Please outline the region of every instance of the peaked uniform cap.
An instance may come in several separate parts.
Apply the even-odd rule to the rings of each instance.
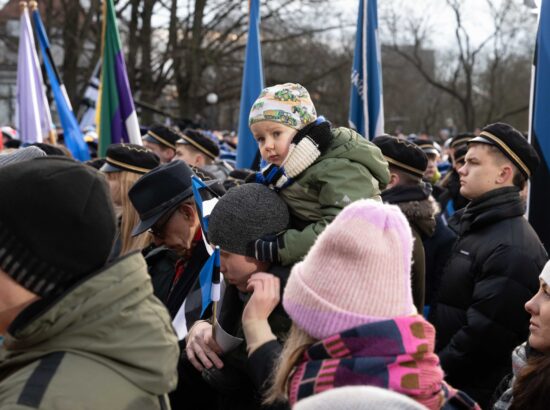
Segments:
[[[422,177],[428,165],[428,158],[422,149],[415,144],[403,139],[401,139],[387,135],[375,137],[372,142],[379,147],[383,155],[389,164],[403,171],[416,177]]]
[[[530,178],[538,167],[540,160],[538,155],[533,147],[529,143],[525,137],[517,130],[508,124],[502,123],[495,123],[484,127],[479,136],[470,140],[468,144],[475,143],[481,143],[491,145],[496,147],[523,173],[526,178]]]
[[[161,163],[157,155],[140,145],[123,143],[121,144],[113,144],[108,147],[106,153],[106,163],[102,166],[101,171],[108,173],[113,172],[127,171],[139,174],[144,174],[157,167]]]

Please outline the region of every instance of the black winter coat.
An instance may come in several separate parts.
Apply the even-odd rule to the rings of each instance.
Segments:
[[[514,347],[522,343],[528,337],[529,316],[523,305],[537,292],[539,285],[538,277],[547,259],[547,255],[535,232],[524,217],[524,206],[519,197],[519,188],[508,187],[494,190],[471,202],[464,210],[460,218],[459,234],[444,274],[437,305],[430,317],[436,328],[436,348],[448,382],[455,387],[463,390],[470,395],[484,408],[502,377],[511,371],[511,353]]]

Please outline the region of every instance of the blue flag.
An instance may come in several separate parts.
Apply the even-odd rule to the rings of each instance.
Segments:
[[[217,246],[212,254],[205,263],[199,274],[199,278],[201,291],[202,307],[200,316],[202,317],[209,305],[214,301],[219,301],[220,297],[220,250]]]
[[[263,76],[259,26],[260,24],[260,0],[250,0],[249,26],[247,43],[246,47],[244,69],[241,93],[238,135],[237,157],[236,168],[251,168],[256,167],[254,163],[258,152],[258,147],[256,142],[253,137],[248,125],[248,121],[250,110],[252,106],[264,87]]]
[[[351,78],[351,88],[349,122],[350,126],[363,136],[371,140],[375,137],[384,133],[384,121],[382,87],[381,54],[378,33],[377,0],[360,0],[357,24],[356,41]]]
[[[88,148],[73,112],[66,92],[60,78],[51,54],[49,43],[38,9],[35,9],[32,13],[35,29],[39,42],[44,63],[51,87],[64,135],[64,143],[72,154],[74,158],[82,161],[89,160],[90,156]]]
[[[540,156],[541,163],[531,179],[529,209],[529,220],[545,246],[547,251],[550,252],[550,212],[548,212],[548,194],[550,190],[550,116],[548,116],[548,107],[550,107],[550,0],[543,0],[541,5],[533,71],[534,70],[532,89],[530,140],[533,146]]]
[[[210,255],[212,251],[208,241],[208,220],[212,210],[218,201],[218,197],[201,179],[196,176],[192,176],[192,188],[195,202],[200,218],[200,222],[204,240]]]

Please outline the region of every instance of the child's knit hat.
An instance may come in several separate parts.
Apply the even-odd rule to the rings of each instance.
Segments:
[[[411,315],[417,313],[412,300],[411,283],[412,233],[406,218],[397,206],[384,204],[373,200],[360,200],[346,207],[321,234],[303,261],[294,266],[284,292],[283,302],[284,308],[296,325],[315,338],[322,339],[350,328],[394,317]]]
[[[264,121],[270,121],[282,124],[297,130],[301,129],[312,122],[318,117],[313,103],[307,90],[299,84],[290,83],[286,83],[265,88],[261,93],[253,105],[250,112],[249,119],[249,125]]]

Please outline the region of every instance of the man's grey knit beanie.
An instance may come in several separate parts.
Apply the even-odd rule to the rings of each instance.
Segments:
[[[289,214],[287,205],[275,192],[263,185],[255,183],[250,183],[231,188],[218,202],[210,214],[208,224],[208,237],[211,242],[225,251],[242,255],[247,255],[247,247],[251,242],[269,235],[275,235],[287,229],[289,224]]]
[[[45,157],[46,153],[38,147],[30,146],[25,148],[19,149],[15,151],[8,154],[0,154],[0,168],[13,163],[21,162],[31,160],[35,158],[41,157]]]

